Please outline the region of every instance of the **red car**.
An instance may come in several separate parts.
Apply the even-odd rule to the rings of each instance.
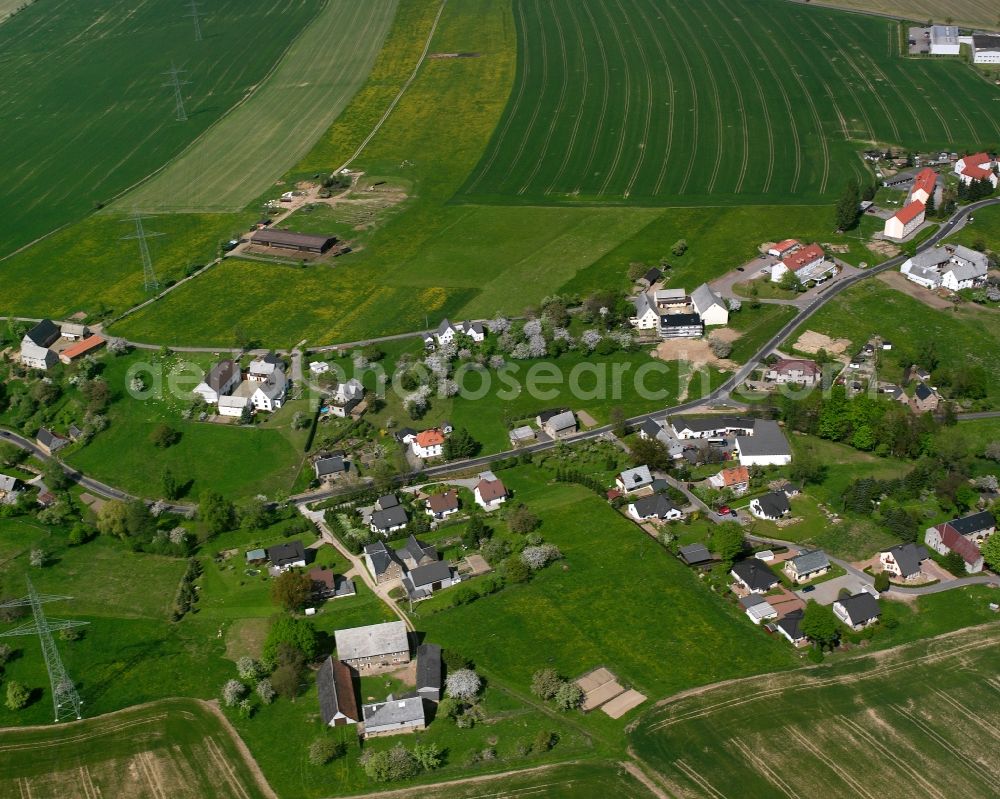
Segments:
[[[731,513],[731,509],[727,506],[723,506],[719,509],[718,514],[721,515],[728,515]]]

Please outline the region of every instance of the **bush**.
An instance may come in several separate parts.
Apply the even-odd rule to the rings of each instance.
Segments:
[[[224,685],[222,691],[222,696],[224,701],[227,706],[232,707],[238,704],[247,694],[247,686],[235,679],[230,679]]]
[[[890,580],[888,572],[883,571],[876,574],[874,580],[874,586],[877,592],[882,592],[887,591],[890,585]]]
[[[391,749],[382,751],[367,750],[363,753],[359,762],[368,777],[377,782],[390,782],[409,778],[417,775],[420,771],[420,767],[413,755],[402,744],[398,744]]]
[[[478,694],[482,686],[480,677],[473,670],[466,668],[448,674],[446,681],[446,695],[459,700],[466,701],[474,699]]]
[[[243,656],[237,662],[237,671],[241,680],[252,681],[259,679],[262,675],[262,671],[259,663],[249,656]]]
[[[324,765],[342,755],[346,749],[344,745],[327,737],[315,739],[310,746],[308,757],[309,761],[312,765],[319,766]]]
[[[22,709],[27,705],[30,698],[30,691],[22,684],[13,680],[7,683],[6,698],[6,705],[9,710],[14,711]]]
[[[537,734],[531,746],[531,751],[537,754],[541,754],[547,752],[552,749],[555,744],[555,735],[549,731],[541,730]]]
[[[564,681],[559,676],[555,670],[550,668],[546,668],[537,671],[533,674],[531,688],[532,693],[542,699],[547,700],[552,699]]]
[[[256,688],[256,692],[262,703],[266,705],[270,704],[275,700],[276,692],[270,680],[265,678],[258,682]]]
[[[582,703],[584,697],[584,693],[580,686],[572,682],[564,682],[559,688],[553,698],[555,703],[560,709],[569,710],[579,707]]]

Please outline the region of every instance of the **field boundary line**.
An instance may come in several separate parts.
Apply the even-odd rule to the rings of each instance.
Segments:
[[[628,198],[638,177],[646,157],[649,145],[649,132],[651,127],[653,104],[653,85],[652,76],[644,45],[636,31],[635,25],[630,20],[629,25],[635,44],[635,48],[639,55],[642,63],[646,86],[646,116],[640,144],[640,151],[638,159],[624,191],[623,196]],[[628,17],[620,0],[615,0],[622,13]],[[637,7],[633,1],[632,6],[633,10]]]
[[[786,726],[785,731],[803,747],[838,776],[859,795],[871,799],[877,798],[842,767],[805,737],[798,729]]]
[[[659,55],[660,61],[663,67],[663,74],[666,78],[669,95],[668,108],[667,133],[665,146],[656,182],[653,189],[654,197],[659,194],[669,164],[673,143],[676,107],[675,86],[667,56],[659,36],[653,36],[653,41]],[[633,0],[635,8],[641,17],[646,28],[652,30],[653,26],[642,5],[645,0]]]
[[[965,764],[967,768],[985,780],[987,784],[991,784],[993,780],[992,775],[984,771],[983,767],[977,762],[966,756],[958,747],[951,744],[929,725],[912,713],[897,705],[892,704],[888,706],[902,717],[920,729],[924,734],[933,739],[943,748],[948,751],[959,761]]]
[[[860,724],[842,715],[840,720],[856,735],[860,736],[874,749],[881,753],[891,763],[897,761],[899,753],[893,752]],[[930,795],[938,799],[948,799],[915,769],[907,771],[905,776],[916,779]]]
[[[734,738],[729,741],[763,776],[791,799],[802,799],[778,774],[769,767],[763,759],[754,754],[748,745],[738,739]]]
[[[583,7],[594,30],[597,44],[601,57],[603,77],[603,88],[601,110],[593,130],[598,131],[602,129],[606,118],[608,101],[610,94],[610,72],[607,59],[607,53],[601,33],[601,29],[598,25],[588,3],[584,3]],[[594,159],[598,142],[598,136],[593,136],[587,161],[580,174],[583,178],[588,174]],[[578,182],[575,194],[580,192],[580,186]]]
[[[545,192],[547,195],[553,192],[557,183],[561,180],[571,158],[583,118],[583,110],[586,104],[590,84],[589,67],[589,60],[587,56],[587,49],[583,37],[582,27],[575,10],[575,4],[571,1],[568,5],[569,13],[576,31],[578,46],[583,65],[582,74],[583,74],[582,93],[579,104],[579,110],[576,117],[561,165]]]
[[[281,52],[269,71],[260,79],[251,91],[238,101],[172,158],[144,177],[114,195],[106,202],[101,210],[106,213],[111,213],[111,207],[115,205],[129,193],[138,188],[165,170],[174,163],[180,160],[225,119],[256,95],[262,86],[275,74],[293,46],[303,37],[305,33],[319,18],[329,3],[329,0],[324,0],[323,5],[318,8],[316,13]]]
[[[509,105],[509,111],[505,110],[506,119],[495,141],[491,152],[468,187],[467,193],[471,194],[485,175],[491,169],[499,154],[504,140],[516,115],[523,97],[528,75],[530,71],[530,53],[527,44],[527,28],[525,24],[523,6],[518,0],[513,0],[516,10],[515,26],[519,31],[519,45],[518,52],[523,54],[518,64],[519,79],[516,96],[512,105]]]
[[[631,93],[632,79],[629,61],[619,28],[611,17],[606,4],[601,4],[609,20],[611,29],[621,55],[624,68],[625,87],[622,93],[624,100],[624,114],[620,121],[620,132],[615,153],[611,163],[607,170],[606,177],[597,194],[601,196],[606,194],[609,185],[616,172],[624,147],[626,130],[632,103]]]
[[[569,72],[569,63],[565,36],[558,13],[553,13],[553,18],[558,33],[561,59],[563,68],[562,78],[559,97],[543,143],[539,150],[535,165],[517,193],[522,196],[527,190],[537,174],[549,149],[554,131],[560,119],[560,115],[563,109],[568,86]],[[540,101],[536,109],[542,105]],[[541,94],[538,100],[541,101]]]

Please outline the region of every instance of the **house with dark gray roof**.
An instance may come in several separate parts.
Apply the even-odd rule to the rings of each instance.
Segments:
[[[439,556],[436,548],[421,541],[411,534],[402,548],[396,550],[396,557],[403,562],[406,568],[411,569],[437,561]]]
[[[672,419],[671,424],[675,437],[682,440],[697,439],[721,439],[728,435],[737,434],[752,435],[755,420],[751,417],[718,415],[706,417],[695,417],[679,416]]]
[[[778,577],[762,562],[754,558],[737,562],[733,566],[730,573],[740,587],[746,592],[762,594],[766,593],[778,584]]]
[[[49,319],[43,319],[26,333],[22,338],[20,354],[20,361],[25,367],[46,370],[58,362],[58,356],[48,348],[60,338],[60,328]]]
[[[551,439],[557,439],[571,435],[577,431],[577,419],[572,411],[567,410],[550,417],[540,424],[542,431],[548,435]]]
[[[331,235],[303,233],[273,228],[266,228],[254,232],[250,238],[253,245],[321,254],[328,250],[337,242],[337,238]]]
[[[378,584],[402,578],[405,568],[394,550],[390,549],[383,541],[377,541],[364,547],[363,555],[368,569]]]
[[[404,528],[408,522],[408,516],[404,508],[397,504],[384,509],[378,509],[373,512],[370,521],[370,529],[374,532],[385,535]]]
[[[630,300],[634,309],[629,319],[629,323],[637,330],[653,330],[659,327],[660,315],[654,301],[647,292],[642,292]]]
[[[317,479],[327,482],[331,481],[347,473],[348,466],[342,455],[330,455],[318,458],[314,463],[314,468]]]
[[[751,513],[759,518],[767,520],[777,520],[787,515],[791,509],[787,496],[782,492],[775,491],[764,495],[751,501],[749,507]]]
[[[791,643],[797,647],[804,646],[807,642],[807,638],[801,630],[801,622],[804,616],[804,611],[799,608],[788,613],[775,623],[775,629],[779,632]]]
[[[907,543],[879,552],[879,560],[882,570],[899,579],[908,580],[919,578],[922,574],[921,563],[929,557],[927,549],[914,543]]]
[[[267,556],[273,567],[280,571],[286,571],[291,568],[306,566],[306,555],[304,547],[300,540],[294,539],[289,541],[267,548]]]
[[[403,577],[402,582],[410,600],[417,601],[428,598],[436,591],[449,587],[461,581],[460,577],[449,561],[443,560],[425,564],[409,570]]]
[[[41,449],[47,454],[51,455],[71,443],[69,439],[44,427],[40,428],[36,436],[36,442]]]
[[[713,559],[711,553],[704,544],[698,543],[680,547],[678,551],[679,556],[684,563],[688,565],[699,565],[711,562]]]
[[[385,702],[362,705],[362,710],[364,725],[364,737],[369,738],[417,731],[426,728],[426,713],[423,697],[417,696],[395,699],[390,696]]]
[[[657,520],[662,521],[671,521],[683,518],[683,511],[674,505],[672,501],[664,494],[653,494],[637,499],[628,505],[627,510],[630,516],[637,521]]]
[[[834,601],[832,608],[835,616],[855,631],[860,630],[878,621],[881,615],[881,611],[878,601],[868,593],[862,592],[857,594]]]
[[[213,365],[205,375],[204,379],[195,388],[193,393],[197,394],[208,404],[218,404],[220,396],[229,396],[240,383],[242,378],[239,365],[233,359],[224,359]]]
[[[320,711],[324,724],[332,727],[358,723],[361,719],[358,706],[354,680],[354,671],[346,664],[329,656],[322,664],[317,673],[317,688]]]
[[[830,567],[830,562],[825,552],[821,550],[805,551],[785,561],[783,566],[783,570],[787,577],[795,583],[804,583],[823,575],[827,573]]]
[[[416,654],[417,663],[416,684],[417,695],[429,700],[437,702],[441,699],[443,680],[443,673],[441,653],[441,647],[435,644],[425,643],[417,647]]]
[[[737,435],[735,441],[735,451],[742,466],[777,466],[790,464],[792,457],[788,441],[777,422],[759,419],[754,421],[751,435]]]

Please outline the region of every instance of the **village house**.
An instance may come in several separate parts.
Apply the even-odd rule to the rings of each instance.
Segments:
[[[431,495],[425,502],[425,506],[428,514],[437,520],[441,520],[458,512],[459,508],[459,499],[458,492],[453,489],[441,493]]]
[[[44,427],[39,429],[36,435],[36,443],[46,454],[51,456],[67,445],[71,443],[69,439]]]
[[[807,645],[807,638],[801,629],[801,622],[804,616],[804,611],[799,608],[788,613],[783,617],[774,623],[775,629],[795,647],[801,647]]]
[[[203,379],[194,390],[206,403],[211,405],[219,402],[220,397],[230,395],[241,382],[241,373],[238,365],[233,359],[225,359],[212,366]]]
[[[21,342],[20,359],[21,364],[29,368],[45,370],[55,365],[58,361],[58,356],[48,348],[60,338],[60,330],[50,319],[43,319],[24,335]]]
[[[906,580],[912,580],[922,576],[921,565],[929,556],[925,547],[912,543],[905,543],[880,552],[878,557],[881,570],[899,579]]]
[[[526,425],[512,429],[509,433],[509,439],[512,446],[521,446],[535,441],[537,437],[535,430],[531,427]]]
[[[787,239],[774,244],[767,249],[767,254],[778,259],[783,259],[793,251],[801,246],[800,241],[793,239]]]
[[[642,465],[624,471],[616,477],[616,485],[623,493],[630,493],[640,489],[651,485],[653,481],[652,473],[647,465]]]
[[[712,440],[721,440],[726,436],[735,434],[740,435],[752,435],[754,428],[755,420],[749,417],[723,416],[712,416],[703,418],[685,417],[675,417],[671,423],[672,429],[675,437],[681,440],[705,439]]]
[[[417,666],[416,685],[416,691],[417,695],[427,700],[438,702],[441,698],[443,678],[441,647],[435,644],[425,643],[419,646],[416,651]]]
[[[338,658],[359,671],[373,670],[396,666],[410,662],[410,653],[406,625],[402,620],[340,630],[335,630],[335,645]]]
[[[375,508],[371,516],[370,525],[371,530],[384,536],[390,533],[404,528],[408,522],[408,516],[405,510],[400,504],[398,498],[394,495],[387,495],[378,499],[375,504]]]
[[[909,258],[901,265],[900,270],[910,281],[931,290],[942,288],[955,292],[963,289],[980,287],[985,284],[990,262],[985,254],[961,245],[953,245],[949,244],[928,249]]]
[[[364,737],[369,738],[417,731],[426,728],[426,715],[423,698],[419,696],[395,699],[390,696],[385,702],[362,705],[362,710],[364,725]]]
[[[783,571],[792,582],[801,584],[826,574],[830,567],[830,562],[825,552],[821,550],[814,550],[808,552],[804,552],[784,562]]]
[[[402,548],[396,551],[396,556],[403,564],[406,569],[412,569],[438,561],[439,554],[436,548],[421,541],[411,534]]]
[[[741,495],[749,489],[749,483],[750,479],[749,470],[746,466],[737,466],[739,467],[726,468],[708,478],[710,485],[718,489],[725,489],[730,491],[737,496]]]
[[[0,474],[0,504],[5,505],[12,505],[16,503],[20,497],[21,491],[19,488],[19,481],[17,477],[4,474]]]
[[[422,565],[407,571],[401,579],[410,601],[418,601],[430,597],[435,591],[449,587],[462,581],[460,577],[449,561],[441,560]]]
[[[362,402],[365,390],[361,382],[354,377],[344,382],[338,383],[325,403],[331,414],[340,418],[346,418]]]
[[[646,419],[638,429],[638,434],[640,438],[647,440],[656,440],[668,447],[675,441],[672,438],[666,431],[662,423],[651,419]]]
[[[732,568],[730,574],[734,579],[739,588],[746,593],[765,594],[778,584],[778,579],[768,566],[756,559],[749,559],[735,563]]]
[[[814,243],[793,250],[772,267],[771,276],[771,281],[777,283],[781,281],[788,272],[794,273],[803,282],[809,279],[816,279],[817,275],[825,261],[825,252],[819,245]]]
[[[909,405],[914,413],[918,413],[932,412],[936,411],[940,403],[940,397],[936,391],[922,382],[918,384],[914,390],[913,396],[909,398]]]
[[[772,420],[764,420],[758,419],[753,422],[752,434],[748,435],[737,435],[735,439],[735,452],[742,466],[779,466],[791,463],[792,457],[790,446],[778,423]]]
[[[477,504],[488,512],[496,509],[508,499],[508,493],[503,483],[491,472],[484,472],[479,475],[480,479],[474,489],[474,498]]]
[[[703,283],[694,290],[691,295],[691,304],[705,327],[727,325],[729,312],[727,304],[722,297],[710,288],[707,284]]]
[[[657,493],[639,498],[627,506],[627,511],[630,516],[637,521],[657,520],[662,521],[674,521],[682,519],[684,515],[683,511],[674,505],[672,501],[665,495],[661,493]]]
[[[105,345],[106,341],[101,335],[91,335],[78,341],[58,354],[60,362],[69,365],[76,359],[92,353],[101,347]]]
[[[765,380],[780,384],[791,384],[805,386],[814,386],[822,381],[822,370],[814,361],[806,359],[780,359],[765,369],[764,375]]]
[[[364,546],[363,554],[366,566],[378,585],[401,579],[404,572],[404,566],[394,551],[388,547],[382,540]]]
[[[356,724],[362,719],[359,713],[352,669],[342,661],[327,657],[317,672],[317,689],[321,717],[325,725],[332,727]]]
[[[342,575],[337,575],[329,569],[317,568],[310,569],[308,576],[312,583],[312,594],[315,601],[340,598],[356,595],[356,589],[353,581]]]
[[[433,339],[439,346],[450,343],[455,340],[456,336],[461,334],[467,336],[477,343],[485,341],[486,330],[481,323],[468,321],[454,325],[445,317],[434,332]]]
[[[446,438],[444,432],[439,428],[432,428],[420,432],[415,435],[410,443],[411,451],[414,456],[422,460],[439,457],[443,456],[443,448]]]
[[[653,301],[647,292],[643,292],[631,300],[634,307],[634,313],[629,319],[629,323],[635,328],[639,330],[653,330],[658,328],[660,315]]]
[[[287,542],[272,546],[267,548],[267,558],[277,571],[284,572],[292,568],[301,568],[306,566],[306,556],[304,547],[301,541],[296,538]]]
[[[986,180],[996,189],[998,185],[998,178],[993,170],[996,164],[989,154],[982,152],[971,155],[967,155],[959,159],[954,165],[954,171],[960,181],[967,185],[977,181]]]
[[[573,412],[569,410],[565,410],[554,414],[541,414],[535,419],[542,431],[553,440],[569,436],[577,432],[577,421]]]
[[[318,457],[314,462],[314,469],[316,477],[319,481],[327,483],[331,482],[339,478],[348,472],[349,466],[342,454],[325,454]]]
[[[879,603],[872,595],[866,592],[862,592],[834,601],[832,608],[834,615],[842,622],[856,631],[860,631],[866,627],[877,622],[881,615]]]
[[[953,551],[958,552],[965,562],[965,569],[969,574],[981,572],[985,563],[979,546],[996,531],[996,520],[989,511],[980,512],[939,524],[926,530],[924,539],[927,546],[942,555],[946,555]]]
[[[772,521],[778,520],[789,514],[791,509],[786,495],[782,492],[771,492],[750,501],[749,508],[752,514],[759,518]]]
[[[695,313],[681,313],[677,314],[665,314],[660,316],[660,323],[659,327],[660,337],[664,339],[681,338],[691,338],[703,336],[704,330],[704,325],[700,316]]]
[[[760,625],[764,621],[778,617],[778,611],[762,596],[758,594],[749,594],[739,598],[739,604],[744,610],[749,619],[756,625]]]
[[[910,201],[918,201],[926,205],[930,197],[935,194],[938,177],[936,173],[930,168],[923,168],[915,178],[909,194]]]
[[[904,206],[885,222],[883,233],[885,237],[899,241],[905,239],[922,225],[925,219],[926,205],[918,200],[913,200]]]
[[[283,371],[284,367],[284,363],[281,358],[271,352],[266,354],[257,356],[250,362],[247,372],[247,380],[258,382],[266,382],[274,375],[276,371]]]

